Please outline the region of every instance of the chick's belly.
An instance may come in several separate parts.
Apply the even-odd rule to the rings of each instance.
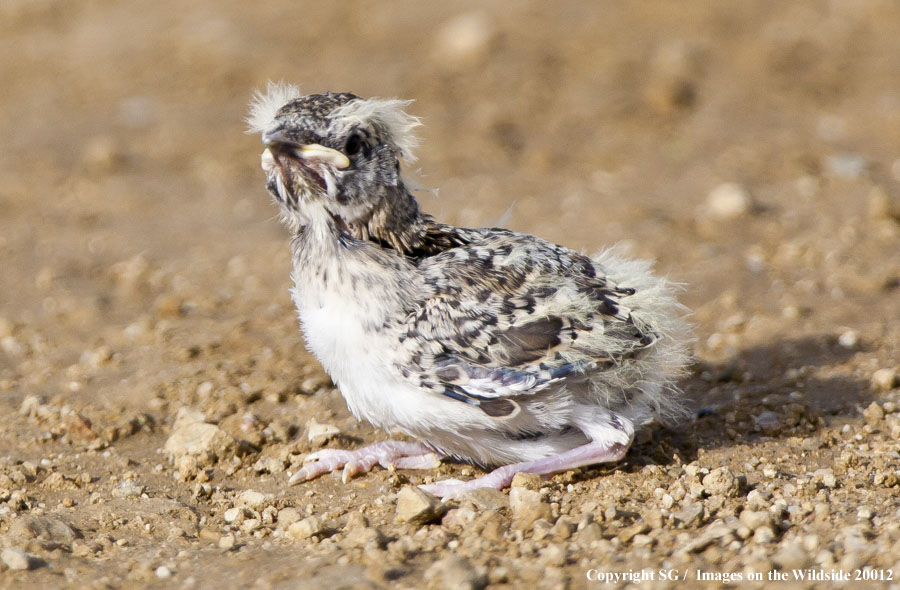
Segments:
[[[421,389],[405,381],[390,367],[385,366],[369,365],[369,371],[346,373],[337,376],[335,380],[351,411],[357,418],[366,420],[378,427],[390,431],[400,431],[415,437],[426,443],[431,443],[429,435],[459,429],[480,428],[480,411],[435,393]]]

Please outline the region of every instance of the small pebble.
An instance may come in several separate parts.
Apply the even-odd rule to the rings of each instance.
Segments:
[[[509,499],[508,495],[498,490],[487,488],[480,488],[464,495],[461,502],[470,503],[480,510],[500,510],[498,509],[509,507]]]
[[[585,550],[589,549],[593,543],[603,539],[603,529],[598,523],[593,522],[588,524],[577,533],[576,541]]]
[[[544,483],[540,475],[532,473],[520,472],[514,475],[511,484],[511,488],[523,488],[536,491],[540,490]]]
[[[225,522],[230,524],[235,523],[240,523],[244,516],[244,510],[239,507],[234,507],[227,510],[223,513],[223,518]]]
[[[184,455],[221,457],[229,453],[235,446],[235,442],[232,437],[215,425],[201,422],[183,423],[179,428],[175,429],[165,444],[164,450],[173,457],[180,457]]]
[[[745,510],[741,512],[739,519],[741,523],[748,527],[752,532],[762,527],[769,526],[771,527],[774,523],[773,515],[767,511],[761,511]]]
[[[782,424],[782,417],[779,413],[771,411],[765,411],[756,416],[754,420],[758,427],[763,430],[769,432],[775,432]]]
[[[838,344],[845,349],[855,349],[859,342],[859,335],[855,330],[849,329],[840,334],[838,338]]]
[[[155,574],[157,578],[164,579],[170,578],[173,574],[172,570],[166,566],[163,565],[156,568],[155,570]]]
[[[9,547],[0,552],[0,559],[10,570],[28,570],[35,566],[36,562],[32,557],[28,555],[24,549],[17,547]]]
[[[686,506],[680,510],[672,514],[672,518],[683,527],[689,527],[700,523],[704,514],[704,508],[702,504],[698,503],[694,503]]]
[[[730,469],[726,467],[718,467],[702,478],[703,489],[706,493],[711,496],[721,495],[727,497],[734,497],[738,495],[740,491],[740,481]]]
[[[301,540],[309,538],[322,532],[323,528],[319,519],[315,516],[311,516],[289,525],[286,532],[289,537],[295,540]]]
[[[900,380],[896,369],[892,368],[884,368],[876,370],[872,375],[871,380],[873,389],[877,391],[888,391],[900,385]]]
[[[439,520],[447,511],[447,506],[434,496],[415,486],[406,486],[398,493],[396,514],[398,522],[407,522],[414,525],[421,526]]]
[[[517,528],[525,529],[532,525],[537,519],[551,520],[551,513],[549,504],[542,502],[540,492],[522,487],[511,488],[509,495],[510,501],[510,506]]]
[[[437,560],[430,565],[424,574],[424,579],[428,588],[444,590],[482,590],[487,584],[487,576],[479,571],[466,559],[459,556],[454,555]]]
[[[840,153],[827,156],[825,160],[825,168],[829,174],[848,180],[854,180],[858,178],[867,170],[869,163],[868,159],[863,155],[856,153]]]
[[[706,202],[706,212],[712,217],[723,220],[738,218],[748,213],[751,207],[751,199],[746,189],[742,186],[736,183],[728,182],[719,185],[710,192]]]
[[[873,425],[878,423],[884,418],[885,414],[881,406],[877,402],[873,401],[863,412],[863,414],[867,424]]]
[[[282,527],[287,527],[301,519],[301,514],[299,510],[293,507],[286,507],[277,512],[277,522]]]
[[[255,510],[260,510],[273,501],[275,497],[271,494],[266,494],[253,490],[244,490],[239,494],[235,503],[238,506],[243,506]]]
[[[443,23],[435,35],[435,48],[437,57],[449,63],[456,64],[468,63],[482,56],[488,49],[492,40],[496,35],[496,28],[492,20],[484,13],[480,11],[474,11],[461,14]]]
[[[346,549],[355,548],[367,550],[376,549],[381,549],[384,545],[386,541],[385,537],[377,527],[365,526],[350,529],[346,531],[343,542],[341,546]]]
[[[235,536],[232,534],[227,534],[220,537],[218,543],[218,548],[225,550],[230,550],[235,546],[236,542]]]
[[[540,564],[546,567],[560,567],[566,564],[566,552],[564,548],[557,544],[551,544],[541,550],[538,560]]]
[[[753,537],[753,541],[758,544],[765,544],[773,542],[775,540],[776,536],[772,527],[768,526],[762,526],[754,531]]]
[[[340,435],[340,431],[336,426],[329,424],[318,423],[313,417],[307,424],[307,437],[309,442],[316,446],[321,446],[325,444],[330,440]]]

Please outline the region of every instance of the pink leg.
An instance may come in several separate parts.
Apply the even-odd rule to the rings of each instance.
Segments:
[[[421,489],[444,499],[455,498],[479,488],[490,488],[499,490],[509,486],[515,474],[521,472],[544,475],[593,464],[618,461],[626,454],[629,446],[621,443],[602,443],[593,442],[544,459],[507,465],[498,468],[486,475],[469,481],[449,480],[420,486]]]
[[[290,477],[289,484],[294,484],[312,479],[322,474],[343,468],[342,479],[345,484],[355,474],[369,471],[376,463],[385,468],[418,469],[429,469],[439,467],[441,456],[432,449],[419,442],[385,441],[372,444],[357,450],[351,451],[335,449],[325,449],[312,453],[304,458],[305,465]]]

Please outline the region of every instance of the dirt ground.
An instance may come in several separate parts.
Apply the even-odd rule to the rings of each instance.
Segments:
[[[900,63],[900,4],[887,0],[848,2],[422,2],[151,2],[4,0],[0,5],[0,490],[0,588],[403,588],[500,589],[759,587],[781,588],[900,587]],[[622,463],[568,472],[541,482],[518,480],[515,493],[478,494],[443,507],[417,506],[410,484],[479,474],[478,468],[450,463],[430,472],[375,471],[344,484],[330,476],[289,488],[285,481],[305,454],[322,445],[351,447],[388,437],[349,416],[341,397],[303,345],[289,296],[288,238],[263,187],[259,138],[243,134],[247,101],[269,79],[295,82],[308,92],[331,90],[416,99],[410,110],[425,121],[420,159],[412,171],[423,207],[443,221],[466,226],[504,225],[588,252],[618,242],[685,287],[681,300],[694,311],[696,362],[682,384],[698,417],[674,427],[647,429]],[[311,420],[339,431],[309,440]]]

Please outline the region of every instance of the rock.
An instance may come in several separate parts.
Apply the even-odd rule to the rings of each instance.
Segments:
[[[368,527],[369,523],[368,519],[360,512],[353,511],[349,516],[344,526],[344,530],[349,530]],[[280,518],[280,512],[279,514],[279,520]]]
[[[501,542],[504,537],[504,533],[508,532],[509,528],[508,519],[501,517],[497,511],[486,511],[477,518],[472,528],[473,530],[480,531],[479,535],[484,539],[490,542],[497,543]]]
[[[577,527],[577,523],[571,517],[561,516],[553,526],[550,532],[556,537],[563,540],[569,539],[575,531]]]
[[[461,499],[461,503],[472,503],[478,510],[497,510],[503,508],[509,507],[509,497],[501,491],[489,488],[479,488],[464,495]]]
[[[755,531],[760,528],[765,526],[774,527],[776,523],[772,514],[767,511],[761,511],[745,510],[740,513],[739,521],[752,531]]]
[[[533,523],[531,538],[534,541],[540,541],[550,536],[551,534],[552,524],[546,520],[540,519]]]
[[[472,62],[485,54],[497,33],[496,27],[490,18],[484,13],[480,11],[473,11],[461,14],[447,21],[439,28],[435,37],[435,51],[438,58],[445,62],[459,65]]]
[[[603,539],[603,530],[601,526],[595,522],[591,522],[582,528],[577,534],[576,541],[585,550],[589,549],[593,543]]]
[[[465,558],[454,555],[435,561],[424,573],[424,579],[427,587],[432,589],[447,590],[482,590],[487,584],[487,576],[479,571]]]
[[[285,465],[284,461],[278,458],[270,456],[264,456],[256,461],[253,466],[253,470],[257,473],[266,473],[277,474],[283,472],[285,469]]]
[[[157,578],[164,579],[170,578],[173,574],[172,570],[166,566],[164,565],[155,568],[154,572]]]
[[[526,529],[539,519],[551,520],[551,513],[549,505],[541,501],[541,493],[521,487],[511,488],[509,495],[510,501],[510,506],[515,522],[517,528]]]
[[[841,333],[838,338],[838,344],[845,349],[855,349],[859,343],[859,335],[855,330],[849,329]]]
[[[205,423],[205,414],[201,411],[197,409],[185,406],[178,408],[172,428],[173,431],[178,430],[197,423]]]
[[[353,528],[346,531],[345,536],[341,544],[341,548],[345,550],[350,549],[364,549],[362,550],[382,549],[386,542],[385,537],[377,527],[366,526],[362,527]]]
[[[398,522],[405,522],[415,525],[420,526],[437,521],[447,512],[447,506],[434,496],[415,486],[406,486],[398,493],[396,514]]]
[[[776,537],[775,533],[772,527],[768,526],[763,526],[755,529],[753,536],[753,541],[758,544],[765,544],[773,542]]]
[[[732,532],[731,528],[727,526],[720,521],[717,521],[703,530],[700,536],[689,542],[683,549],[685,552],[694,553],[700,552],[707,548],[711,544],[728,535]]]
[[[813,481],[822,483],[820,484],[825,487],[832,489],[838,485],[832,468],[824,468],[822,469],[817,469],[813,474]]]
[[[638,534],[633,537],[632,544],[635,548],[646,547],[652,547],[656,542],[655,538],[647,534]]]
[[[869,167],[869,160],[861,154],[855,153],[841,153],[829,155],[825,159],[825,168],[828,173],[833,176],[848,180],[854,180],[859,178]]]
[[[340,435],[340,430],[334,425],[319,423],[313,418],[307,422],[307,439],[315,446],[322,446],[332,439]]]
[[[301,514],[299,510],[293,507],[286,507],[277,512],[277,523],[283,528],[287,527],[301,519]]]
[[[662,45],[651,58],[643,90],[643,97],[646,104],[661,115],[670,115],[676,111],[688,108],[695,104],[697,97],[696,87],[697,63],[697,53],[691,45],[682,41],[677,41]]]
[[[49,516],[29,516],[22,518],[16,519],[10,526],[8,535],[10,539],[20,542],[36,541],[40,547],[46,550],[62,549],[71,552],[72,543],[79,536],[68,523],[57,517]]]
[[[9,547],[0,552],[0,560],[11,570],[27,570],[36,567],[40,562],[35,558],[29,555],[24,549],[17,547]]]
[[[728,182],[719,185],[710,192],[706,202],[705,213],[711,217],[722,220],[734,219],[746,215],[751,209],[751,199],[746,189],[737,183]]]
[[[187,455],[183,455],[176,458],[174,462],[179,477],[181,481],[189,481],[196,478],[199,474],[200,466],[196,456]]]
[[[333,383],[330,377],[325,372],[318,371],[313,374],[303,379],[298,387],[302,393],[310,395],[327,388],[333,388]]]
[[[565,547],[558,544],[550,544],[539,552],[538,562],[545,567],[561,567],[565,565],[567,557]]]
[[[793,541],[788,543],[782,543],[779,549],[773,556],[773,562],[785,571],[804,568],[810,565],[811,557],[811,552],[806,550],[796,542]]]
[[[234,507],[227,510],[223,513],[223,518],[226,523],[233,524],[240,524],[245,516],[244,510],[239,507]]]
[[[218,543],[218,547],[223,550],[230,550],[235,547],[236,543],[236,537],[232,534],[227,534],[220,537]]]
[[[470,508],[465,507],[463,508],[457,508],[449,510],[443,518],[440,524],[445,527],[462,529],[466,527],[476,519],[476,512]]]
[[[242,532],[249,533],[256,530],[260,527],[262,523],[261,519],[257,518],[248,518],[241,523],[240,528]]]
[[[871,380],[872,387],[877,391],[888,391],[900,385],[900,380],[896,369],[892,368],[877,369],[872,375]]]
[[[205,423],[196,422],[185,424],[173,432],[165,444],[164,450],[176,459],[184,455],[199,456],[204,455],[216,460],[232,452],[235,446],[235,440],[216,425]]]
[[[863,412],[863,415],[867,424],[872,425],[876,424],[884,418],[885,414],[882,407],[877,402],[873,401]]]
[[[779,413],[771,411],[765,411],[756,416],[754,420],[757,426],[762,430],[769,433],[772,433],[778,430],[782,425],[782,417]]]
[[[514,475],[511,484],[511,488],[524,488],[530,490],[538,491],[542,487],[544,482],[540,475],[532,473],[519,472]]]
[[[293,523],[289,525],[286,532],[289,537],[295,540],[300,540],[309,538],[315,535],[319,534],[323,531],[323,527],[319,519],[313,515],[302,520]]]
[[[736,497],[740,492],[740,481],[728,467],[718,467],[702,478],[703,491],[712,496]]]
[[[700,524],[704,514],[704,508],[702,504],[698,503],[694,503],[686,506],[671,515],[675,522],[680,524],[683,527],[688,527]]]
[[[636,535],[643,534],[648,532],[652,529],[648,523],[641,521],[623,529],[616,537],[623,543],[630,543]]]
[[[144,492],[144,487],[129,479],[121,482],[112,490],[111,495],[117,498],[131,498],[140,497]]]
[[[235,502],[235,506],[241,506],[249,508],[253,510],[261,510],[274,501],[274,495],[270,494],[265,494],[261,492],[253,490],[243,490],[238,496]]]
[[[649,511],[643,515],[643,520],[647,522],[654,529],[659,529],[663,527],[665,521],[662,514],[663,513],[659,510],[654,509]]]

